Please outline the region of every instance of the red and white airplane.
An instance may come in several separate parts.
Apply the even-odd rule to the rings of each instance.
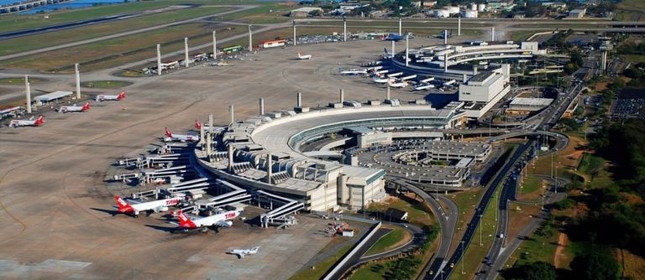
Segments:
[[[135,203],[129,204],[118,195],[114,197],[117,203],[117,205],[113,207],[120,213],[131,215],[137,217],[140,212],[146,212],[148,215],[153,212],[163,212],[168,211],[168,206],[176,206],[181,202],[182,198],[174,198],[176,197],[146,202]]]
[[[97,95],[96,97],[96,101],[119,101],[126,98],[126,94],[125,91],[123,91],[117,95]]]
[[[191,230],[200,229],[205,232],[208,228],[227,227],[231,227],[233,223],[230,220],[234,219],[240,215],[242,211],[229,211],[219,214],[217,214],[206,217],[199,218],[192,220],[185,215],[182,211],[178,211],[177,215],[179,220],[179,229],[183,229],[184,231]]]
[[[9,125],[11,127],[18,128],[16,127],[23,126],[39,126],[43,124],[44,122],[44,118],[41,114],[37,119],[33,119],[33,117],[29,120],[12,120]]]
[[[61,106],[58,110],[58,112],[66,113],[69,112],[84,112],[89,110],[90,108],[90,103],[88,102],[82,106],[78,106],[74,105],[70,106]]]
[[[310,60],[312,57],[312,55],[310,54],[301,55],[301,53],[298,53],[298,59],[301,60]]]
[[[180,134],[174,134],[167,128],[165,128],[165,135],[164,140],[165,142],[178,141],[184,142],[188,141],[192,141],[196,142],[200,140],[200,137],[197,135],[188,134],[184,135]]]

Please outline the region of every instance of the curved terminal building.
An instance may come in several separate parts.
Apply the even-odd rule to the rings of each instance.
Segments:
[[[383,131],[404,130],[417,130],[416,134],[423,134],[422,130],[432,128],[451,128],[465,122],[465,114],[459,102],[454,102],[439,110],[428,105],[402,104],[397,100],[372,101],[367,104],[356,102],[345,102],[331,103],[330,108],[315,109],[299,106],[291,110],[273,112],[235,122],[233,112],[230,126],[217,128],[210,126],[201,128],[202,140],[195,151],[200,165],[216,175],[253,191],[263,190],[304,203],[305,210],[320,211],[336,209],[340,206],[355,210],[364,208],[371,203],[384,198],[384,178],[386,174],[385,169],[345,164],[310,157],[300,148],[321,139],[333,139],[337,133],[349,130],[358,134],[357,141],[363,145],[378,143],[391,143],[393,138],[406,137],[404,133],[387,133]],[[351,158],[343,161],[351,163]]]

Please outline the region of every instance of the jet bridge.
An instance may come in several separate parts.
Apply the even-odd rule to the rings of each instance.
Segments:
[[[260,219],[262,227],[268,227],[269,223],[275,223],[280,221],[284,224],[291,224],[295,223],[295,219],[286,216],[295,213],[300,210],[304,208],[304,204],[295,200],[272,194],[258,189],[257,194],[257,200],[261,201],[263,195],[270,203],[270,208],[273,208],[273,201],[276,200],[284,204],[281,206],[261,215]]]
[[[251,195],[247,193],[247,191],[229,182],[218,179],[216,181],[216,185],[222,188],[229,189],[230,191],[224,193],[209,199],[203,199],[196,202],[197,207],[200,209],[211,207],[215,208],[230,204],[242,202],[251,200]]]

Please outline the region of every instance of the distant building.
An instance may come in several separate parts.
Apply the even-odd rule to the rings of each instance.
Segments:
[[[550,105],[553,101],[553,99],[547,98],[514,98],[511,102],[508,109],[505,111],[509,114],[529,114],[533,112],[541,110]]]
[[[319,7],[303,7],[290,11],[290,17],[305,17],[309,16],[310,13],[314,11],[320,11],[321,15],[323,13],[323,9]]]
[[[470,118],[479,118],[485,114],[493,105],[510,92],[510,85],[509,81],[510,75],[510,65],[504,63],[501,68],[494,71],[482,71],[470,78],[466,83],[459,85],[459,101],[465,102],[463,109],[466,111],[466,116]]]
[[[567,7],[566,3],[562,2],[541,2],[542,6],[555,8],[558,9],[564,9]]]
[[[512,0],[488,0],[487,3],[488,4],[487,6],[489,10],[502,9],[513,5],[514,1]]]
[[[586,8],[581,8],[583,9],[574,9],[570,11],[569,10],[568,18],[576,19],[580,19],[583,18],[586,13]]]

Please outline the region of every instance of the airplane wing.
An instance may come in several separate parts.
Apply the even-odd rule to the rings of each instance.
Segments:
[[[232,226],[232,222],[223,220],[221,220],[217,222],[213,225],[215,226],[220,227],[230,227]]]

